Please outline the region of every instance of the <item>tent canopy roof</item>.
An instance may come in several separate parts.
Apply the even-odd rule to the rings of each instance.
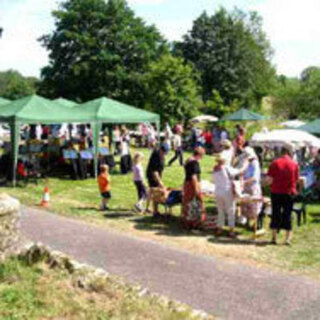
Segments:
[[[265,120],[265,118],[264,116],[251,111],[244,108],[242,108],[237,111],[229,115],[225,116],[222,120],[227,121],[256,121]]]
[[[5,122],[10,122],[15,121],[21,123],[27,123],[31,124],[40,123],[45,124],[68,123],[76,122],[79,123],[101,122],[110,123],[128,123],[151,122],[158,122],[160,119],[159,115],[124,104],[111,99],[103,98],[96,99],[80,105],[67,100],[52,101],[48,99],[35,95],[31,95],[0,106],[0,121]],[[70,107],[73,103],[74,107]]]
[[[79,104],[71,100],[69,100],[61,97],[52,101],[56,102],[65,107],[74,107],[79,105]]]
[[[1,97],[0,98],[0,105],[4,105],[9,103],[12,101]]]
[[[74,112],[72,108],[66,108],[58,103],[42,97],[36,95],[32,95],[21,99],[19,99],[5,105],[0,106],[0,120],[4,122],[10,122],[14,121],[22,123],[28,123],[33,124],[37,123],[50,124],[60,123],[77,122],[88,122],[88,119],[84,117],[84,115],[77,112]]]
[[[295,129],[276,129],[278,130],[273,130],[269,132],[259,132],[254,134],[251,140],[250,144],[254,145],[272,145],[270,146],[282,145],[288,143],[292,143],[297,144],[303,146],[303,145],[316,147],[320,147],[320,139],[311,134]]]
[[[159,115],[154,113],[150,112],[137,108],[128,105],[108,98],[102,97],[103,98],[96,99],[83,104],[76,108],[82,113],[87,114],[88,118],[92,119],[99,122],[112,123],[128,123],[151,122],[158,122],[160,119]]]
[[[305,131],[309,133],[320,135],[320,118],[319,118],[315,120],[302,126],[297,129],[304,131]]]
[[[294,119],[296,120],[289,120],[285,122],[282,122],[280,125],[290,129],[291,128],[295,129],[300,127],[306,124],[307,123],[298,119]]]

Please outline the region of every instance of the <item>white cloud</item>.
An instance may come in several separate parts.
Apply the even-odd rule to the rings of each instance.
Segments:
[[[4,30],[0,43],[0,70],[14,69],[18,70],[25,75],[39,76],[41,67],[47,64],[48,56],[46,51],[40,44],[37,39],[51,30],[53,25],[53,20],[51,16],[51,11],[57,6],[56,1],[48,0],[19,0],[14,2],[11,0],[1,0],[0,7],[0,23]]]
[[[320,25],[318,22],[318,17],[320,10],[320,1],[316,0],[306,0],[302,1],[298,0],[267,0],[257,5],[253,5],[251,9],[257,10],[264,17],[264,27],[267,32],[272,44],[275,49],[275,62],[280,73],[292,76],[297,76],[305,68],[311,65],[320,65],[320,43],[318,40],[320,36]]]

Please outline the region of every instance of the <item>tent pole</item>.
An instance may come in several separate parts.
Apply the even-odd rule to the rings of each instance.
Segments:
[[[16,187],[17,173],[17,169],[18,155],[19,149],[20,129],[20,124],[18,123],[14,120],[10,125],[11,146],[12,158],[12,179],[13,187]]]
[[[94,156],[94,173],[96,179],[98,175],[98,163],[99,145],[99,141],[101,124],[97,122],[95,122],[91,124],[92,128],[93,136]]]
[[[161,144],[160,129],[160,122],[158,121],[156,121],[156,126],[157,130],[158,142],[160,146]]]
[[[108,144],[109,150],[110,152],[114,152],[113,147],[113,140],[112,140],[113,138],[112,133],[113,135],[113,130],[111,129],[113,129],[111,124],[108,124],[108,130],[109,146]]]

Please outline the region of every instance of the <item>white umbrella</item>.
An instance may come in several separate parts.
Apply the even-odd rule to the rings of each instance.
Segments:
[[[291,129],[283,129],[281,130],[275,130],[265,133],[258,133],[254,134],[251,140],[250,144],[253,146],[270,146],[268,147],[282,146],[286,143],[292,143],[299,147],[302,146],[307,146],[320,148],[320,139],[311,134],[303,131]]]
[[[202,116],[198,116],[190,120],[190,122],[194,123],[209,122],[217,122],[219,119],[217,117],[209,115],[200,115]]]
[[[300,120],[296,119],[297,120],[291,120],[281,123],[280,125],[287,128],[294,128],[292,129],[298,128],[306,124],[307,123]]]

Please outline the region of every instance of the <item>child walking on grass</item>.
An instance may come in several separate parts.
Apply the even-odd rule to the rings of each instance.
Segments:
[[[147,195],[146,188],[144,182],[144,176],[142,162],[143,158],[143,154],[139,152],[137,152],[134,157],[133,162],[133,177],[134,183],[136,187],[138,196],[138,202],[135,206],[135,209],[140,212],[144,212],[144,203],[146,199]]]
[[[111,180],[109,172],[109,168],[108,165],[101,165],[100,169],[101,173],[98,177],[98,184],[102,199],[101,208],[102,211],[108,210],[108,203],[111,198]]]

